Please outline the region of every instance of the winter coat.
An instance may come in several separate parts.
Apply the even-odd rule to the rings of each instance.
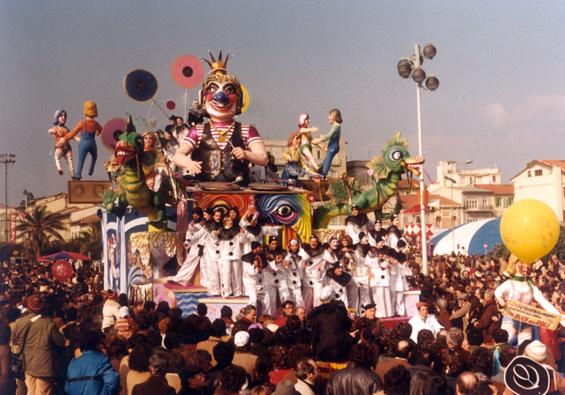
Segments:
[[[475,328],[483,331],[484,339],[484,343],[493,343],[493,339],[492,335],[495,330],[499,327],[500,323],[499,321],[493,321],[492,318],[497,316],[498,310],[495,302],[493,301],[485,305],[479,321],[475,323]]]
[[[317,360],[326,361],[343,361],[347,360],[350,347],[353,343],[353,338],[348,334],[352,324],[344,305],[339,302],[334,301],[318,306],[311,311],[308,317],[308,321],[312,330],[312,345]]]
[[[366,368],[350,365],[347,368],[340,370],[333,374],[327,388],[327,395],[365,395],[363,394],[372,395],[378,392],[382,387],[382,383],[378,375],[372,371]]]
[[[35,377],[43,378],[64,377],[66,369],[66,361],[64,354],[65,338],[50,318],[39,316],[34,316],[28,315],[17,320],[13,337],[13,343],[20,347],[23,343],[23,363],[25,373]],[[28,325],[31,325],[26,337],[25,332]]]
[[[70,394],[95,395],[111,395],[118,394],[119,388],[119,380],[117,372],[113,369],[108,359],[101,353],[97,351],[84,351],[78,358],[74,358],[70,363],[67,370],[67,375],[65,385],[65,393]]]

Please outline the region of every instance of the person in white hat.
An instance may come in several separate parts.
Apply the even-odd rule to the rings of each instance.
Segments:
[[[255,368],[257,356],[249,352],[250,348],[250,337],[249,332],[245,331],[238,331],[234,336],[234,340],[235,352],[234,357],[232,363],[245,369],[247,373],[253,377],[255,372]]]

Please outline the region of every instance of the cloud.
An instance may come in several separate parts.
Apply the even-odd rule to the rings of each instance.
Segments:
[[[523,115],[530,119],[536,119],[545,121],[552,120],[560,121],[565,120],[565,95],[542,95],[536,94],[528,97],[525,104]]]
[[[482,114],[493,126],[497,127],[501,127],[506,125],[509,119],[509,113],[506,108],[501,102],[495,102],[490,104],[485,108],[483,109]]]

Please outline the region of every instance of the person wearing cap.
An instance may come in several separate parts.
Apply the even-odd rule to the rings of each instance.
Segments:
[[[261,273],[267,264],[267,260],[263,252],[263,247],[261,243],[257,241],[252,241],[250,244],[251,251],[241,256],[241,259],[243,267],[243,285],[245,293],[249,298],[250,304],[257,307],[257,294],[263,292],[263,278]]]
[[[550,377],[550,390],[546,393],[556,393],[552,391],[558,392],[562,394],[565,389],[565,379],[557,372],[555,362],[550,352],[545,344],[538,340],[534,340],[525,347],[523,355],[540,364],[549,371]]]
[[[378,308],[377,315],[378,318],[391,317],[393,314],[393,307],[391,297],[390,259],[391,258],[383,253],[386,250],[380,251],[373,247],[369,251],[365,261],[366,264],[369,268],[369,283],[373,299]]]
[[[320,296],[321,304],[313,309],[308,316],[307,320],[312,330],[311,334],[312,348],[315,354],[315,359],[328,362],[341,362],[347,359],[349,350],[354,341],[349,332],[352,326],[352,322],[343,303],[334,300],[334,290],[330,287],[326,286],[321,289]]]
[[[245,331],[239,331],[234,335],[233,340],[235,348],[235,352],[232,363],[245,369],[246,372],[252,377],[254,377],[257,358],[257,356],[249,352],[250,348],[250,337],[249,332]]]
[[[304,306],[304,302],[302,292],[302,283],[303,275],[302,271],[303,267],[302,264],[305,254],[299,243],[296,239],[292,239],[289,244],[288,251],[283,263],[287,286],[292,300],[295,304],[295,306]]]
[[[26,304],[31,313],[18,318],[15,322],[12,337],[12,344],[21,355],[23,359],[26,386],[30,395],[41,394],[49,394],[53,390],[55,382],[61,380],[65,375],[65,362],[64,357],[65,337],[58,329],[55,324],[49,316],[50,311],[42,294],[34,294],[27,297]]]
[[[320,305],[320,294],[322,287],[323,276],[325,273],[324,248],[315,235],[311,235],[308,245],[303,246],[304,253],[302,263],[304,272],[303,283],[303,294],[304,306],[307,313],[311,311],[313,307]]]
[[[412,330],[410,338],[416,343],[418,339],[418,334],[421,330],[426,329],[431,331],[435,335],[443,328],[437,320],[434,315],[428,313],[428,304],[424,302],[420,302],[416,305],[419,312],[411,318],[408,322],[411,326]]]

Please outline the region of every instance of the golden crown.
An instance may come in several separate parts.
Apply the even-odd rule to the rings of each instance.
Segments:
[[[218,73],[227,74],[227,65],[231,55],[229,52],[224,59],[221,49],[216,60],[212,52],[209,52],[210,57],[211,61],[207,59],[202,59],[209,65],[210,69],[209,74],[214,74]]]

